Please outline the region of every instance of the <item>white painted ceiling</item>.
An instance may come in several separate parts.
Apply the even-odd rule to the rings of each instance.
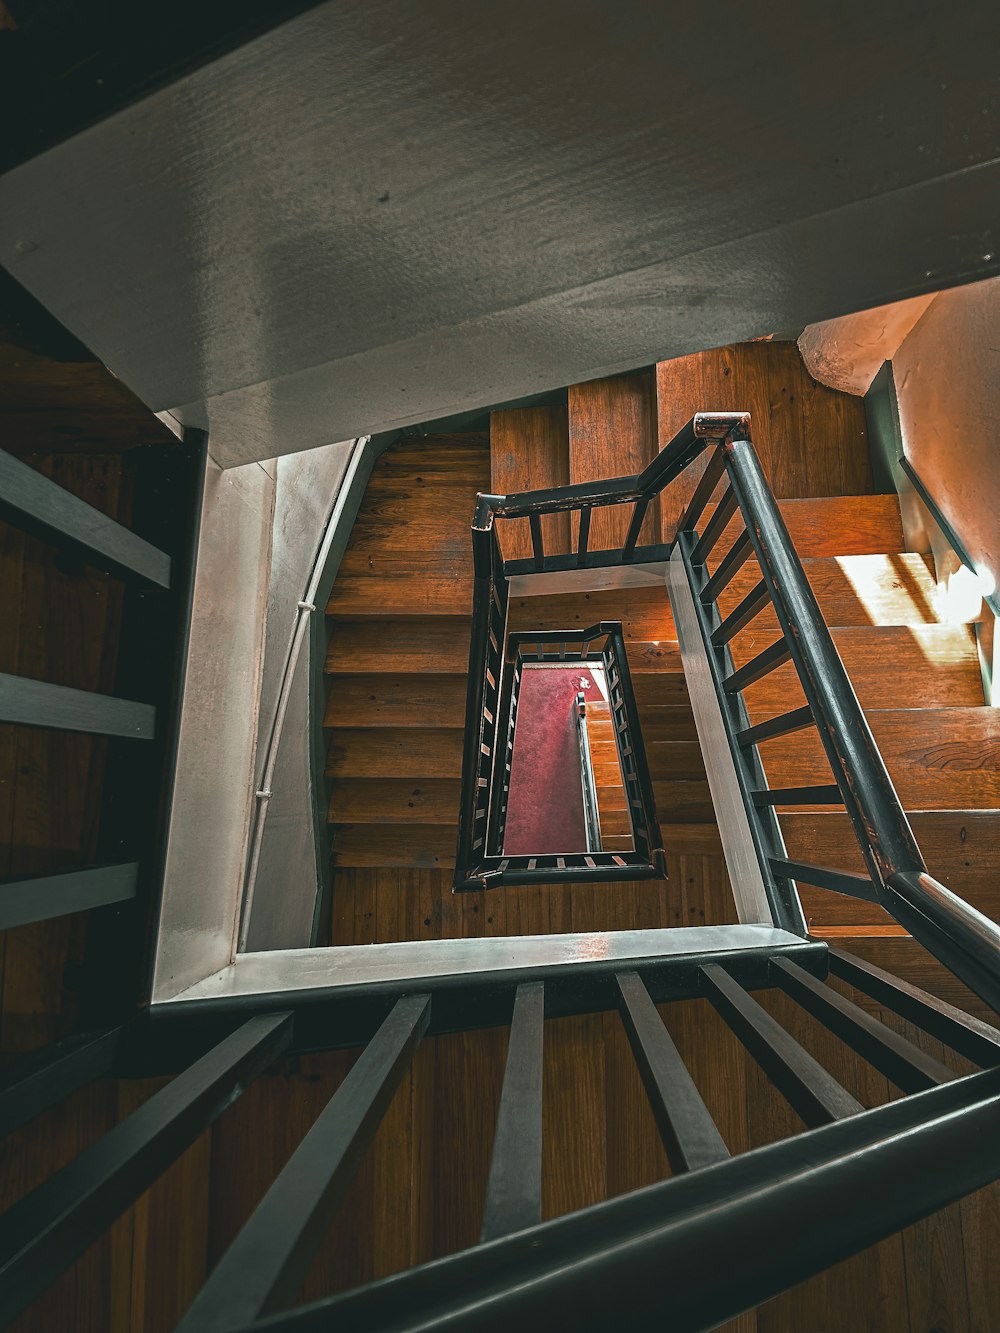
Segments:
[[[421,421],[1000,272],[997,70],[1000,7],[986,3],[668,4],[369,0],[321,5],[0,178],[0,261],[153,408],[210,428],[214,456],[227,465]]]

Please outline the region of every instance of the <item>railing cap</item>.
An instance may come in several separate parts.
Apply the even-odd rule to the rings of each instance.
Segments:
[[[697,413],[693,420],[693,430],[696,437],[719,440],[731,437],[750,440],[750,413],[742,411],[710,412]]]

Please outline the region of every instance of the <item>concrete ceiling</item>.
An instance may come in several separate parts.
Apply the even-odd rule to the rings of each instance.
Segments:
[[[982,2],[678,5],[519,0],[489,6],[449,0],[324,3],[0,176],[0,261],[149,405],[211,430],[213,455],[226,465],[410,424],[1000,272],[1000,148],[996,92],[1000,9]]]

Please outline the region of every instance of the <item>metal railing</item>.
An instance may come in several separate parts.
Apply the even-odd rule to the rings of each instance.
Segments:
[[[620,622],[603,622],[584,630],[532,631],[495,636],[482,606],[498,608],[506,598],[493,595],[501,572],[493,565],[484,580],[481,597],[474,605],[467,711],[476,729],[471,740],[467,732],[461,806],[468,816],[460,827],[454,884],[457,892],[506,884],[659,878],[665,874],[662,841]],[[505,853],[504,842],[521,680],[526,662],[600,662],[605,674],[618,756],[633,838],[633,850],[521,854]],[[497,701],[494,682],[499,678],[500,643],[503,647],[502,684]],[[499,549],[493,537],[490,550],[494,560]],[[476,643],[477,630],[486,642]]]
[[[472,1333],[565,1322],[580,1330],[646,1329],[655,1321],[681,1333],[715,1326],[1000,1177],[1000,1031],[856,957],[769,926],[740,925],[634,932],[625,966],[612,934],[464,941],[498,948],[489,965],[426,965],[419,975],[294,991],[271,989],[160,1006],[119,1030],[77,1037],[12,1070],[0,1090],[0,1128],[21,1126],[95,1078],[122,1068],[175,1077],[106,1134],[15,1202],[0,1219],[0,1325],[14,1320],[258,1078],[286,1055],[360,1045],[360,1054],[200,1287],[180,1326],[182,1333],[309,1333],[332,1326],[398,1333],[435,1327]],[[788,658],[795,662],[836,778],[836,798],[848,805],[869,864],[868,877],[794,864],[760,846],[774,873],[878,899],[992,1004],[997,974],[996,927],[930,879],[749,443],[745,417],[697,418],[670,450],[677,471],[711,441],[716,449],[678,535],[716,659],[723,662],[732,635],[770,600],[781,625],[781,640],[718,685],[726,700]],[[510,1024],[489,1172],[469,1185],[483,1200],[479,1244],[313,1303],[296,1306],[296,1298],[395,1092],[407,1077],[422,1039]],[[620,1016],[672,1177],[566,1215],[542,1220],[542,1145],[547,1021],[596,1012]],[[805,1123],[803,1133],[733,1156],[662,1017],[695,998],[709,1001],[747,1055]],[[489,515],[476,539],[476,614],[483,642],[473,647],[467,756],[487,782],[495,769],[507,598],[505,572]],[[867,1110],[751,993],[778,989],[906,1095]],[[823,980],[829,971],[982,1070],[961,1075]],[[763,586],[724,619],[715,604],[721,589],[751,554],[759,560]],[[741,754],[806,721],[801,716],[750,728],[730,709],[730,741]],[[793,797],[756,785],[748,767],[747,809],[756,816]],[[710,572],[706,563],[738,507],[747,529]],[[471,847],[490,817],[476,786],[464,814]],[[616,1075],[603,1090],[623,1122],[635,1110]],[[696,528],[724,472],[730,486],[699,536]],[[440,1170],[456,1170],[451,1153],[436,1155]]]
[[[760,863],[772,904],[798,905],[795,880],[878,903],[994,1009],[1000,1009],[1000,927],[931,877],[752,445],[749,413],[697,413],[638,475],[503,496],[480,496],[477,523],[488,513],[491,532],[497,519],[529,518],[534,556],[503,562],[504,577],[619,565],[666,557],[675,547],[680,551],[696,605]],[[785,853],[775,808],[820,804],[845,806],[869,873],[863,875],[792,860]],[[768,789],[759,750],[767,741],[807,727],[816,727],[831,767],[832,783],[782,790]],[[708,449],[713,451],[669,546],[638,548],[637,539],[650,502]],[[752,727],[742,699],[743,691],[789,660],[793,663],[805,695],[806,705]],[[773,607],[780,628],[776,641],[737,671],[728,646],[767,607]],[[633,506],[623,547],[596,552],[589,549],[590,516],[594,507]],[[574,510],[580,515],[576,553],[545,555],[541,517]],[[759,567],[760,579],[724,618],[717,600],[751,556]],[[707,562],[734,521],[743,526],[710,572]],[[714,492],[725,482],[723,494],[713,505]]]
[[[89,1195],[104,1171],[112,1176],[106,1208],[121,1207],[150,1183],[157,1154],[176,1156],[253,1077],[284,1053],[360,1040],[363,1052],[212,1271],[179,1326],[179,1333],[309,1333],[334,1326],[397,1333],[431,1328],[487,1331],[546,1325],[556,1317],[578,1329],[642,1329],[664,1321],[680,1332],[710,1329],[1000,1176],[1000,1159],[990,1148],[1000,1130],[1000,1033],[858,959],[788,935],[772,947],[740,947],[748,927],[702,928],[677,934],[705,938],[705,948],[623,968],[599,949],[583,968],[479,975],[461,985],[443,975],[412,989],[392,990],[291,1010],[289,995],[269,994],[266,1011],[242,1023],[232,1001],[209,1001],[155,1026],[147,1049],[176,1056],[227,1019],[216,1046],[66,1172],[24,1202],[31,1219],[67,1219],[47,1254],[50,1275],[91,1242],[102,1225]],[[307,1305],[294,1300],[392,1096],[410,1068],[421,1040],[440,1032],[480,1028],[509,1023],[509,1038],[488,1174],[474,1186],[483,1200],[479,1244]],[[602,1011],[620,1016],[672,1174],[670,1178],[565,1215],[542,1221],[542,1154],[547,1020]],[[676,1012],[695,996],[707,998],[746,1053],[806,1124],[805,1130],[776,1143],[733,1155],[670,1034]],[[750,991],[782,991],[907,1095],[867,1109],[777,1021]],[[833,972],[982,1069],[962,1076],[822,980],[829,960]],[[0,1268],[0,1316],[16,1309],[42,1285],[35,1262],[41,1242],[33,1230],[8,1268]],[[731,933],[730,949],[707,941],[718,930]],[[608,1103],[622,1094],[620,1080],[608,1081]]]
[[[113,694],[73,688],[18,674],[0,674],[0,723],[106,737],[106,762],[94,762],[87,776],[68,777],[53,764],[46,798],[60,823],[76,795],[74,780],[93,784],[98,864],[74,864],[64,849],[52,849],[53,872],[4,878],[0,883],[0,926],[2,930],[78,913],[88,913],[85,961],[78,981],[84,1020],[95,1025],[118,1023],[142,1001],[149,928],[162,882],[167,807],[173,782],[185,642],[188,632],[205,450],[204,433],[192,430],[179,442],[137,450],[132,467],[131,527],[125,526],[7,452],[0,450],[0,519],[38,539],[79,575],[85,567],[98,570],[121,583],[121,624],[109,616],[99,647],[113,668]],[[45,644],[70,659],[80,651],[80,626],[60,618],[63,640]],[[50,1051],[56,1062],[81,1042],[75,1035]],[[111,1049],[89,1035],[83,1045],[93,1054]],[[17,622],[9,605],[0,605],[0,623]],[[42,608],[31,606],[32,616],[42,621]],[[0,783],[10,783],[12,774],[2,773]]]
[[[594,773],[587,716],[587,703],[585,694],[581,691],[576,695],[575,706],[576,732],[580,757],[581,785],[587,843],[587,852],[602,851],[600,816],[596,782]]]
[[[702,414],[693,419],[689,431],[716,450],[678,527],[677,540],[702,622],[706,645],[717,666],[729,666],[718,678],[720,701],[736,754],[759,757],[742,762],[743,788],[748,813],[757,826],[766,874],[790,885],[796,880],[879,904],[995,1010],[1000,1010],[1000,927],[932,878],[751,442],[749,418],[743,414]],[[849,815],[868,873],[858,874],[790,859],[774,837],[773,809],[817,804],[842,805]],[[807,727],[816,728],[831,769],[832,784],[773,791],[761,780],[760,749],[767,741]],[[742,692],[790,659],[806,698],[806,705],[751,727],[742,704]],[[767,606],[772,606],[781,632],[773,644],[736,671],[725,661],[727,644]],[[761,579],[723,619],[718,608],[718,597],[752,556]],[[744,526],[710,574],[707,563],[730,523],[738,514]],[[723,477],[729,482],[699,534],[697,527]]]

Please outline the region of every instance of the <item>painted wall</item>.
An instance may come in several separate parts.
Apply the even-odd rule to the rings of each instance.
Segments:
[[[307,633],[291,675],[288,702],[276,750],[260,849],[246,929],[247,949],[304,947],[310,944],[318,887],[311,770],[309,637]],[[260,707],[260,735],[256,763],[256,783],[261,782],[267,736],[272,727],[300,602],[309,583],[323,531],[338,494],[355,442],[348,441],[278,459],[275,508]],[[314,614],[322,616],[325,609],[319,606]]]
[[[275,468],[254,463],[224,471],[210,455],[207,464],[173,803],[170,817],[153,999],[166,999],[230,961],[235,935],[235,919],[242,888],[246,842],[252,806],[252,782],[259,703],[274,506]]]
[[[966,546],[974,562],[992,579],[995,588],[1000,582],[1000,278],[939,294],[896,351],[893,365],[905,454]]]
[[[303,597],[325,523],[343,479],[352,443],[335,444],[299,455],[224,470],[214,459],[210,440],[177,764],[177,777],[168,838],[159,942],[153,989],[154,999],[166,999],[206,975],[228,965],[234,950],[258,785],[299,598]],[[268,816],[259,875],[262,914],[295,945],[309,942],[317,885],[308,742],[308,690],[303,656],[303,666],[295,676],[273,786],[280,794]]]
[[[813,378],[830,387],[856,395],[865,395],[883,363],[889,360],[934,299],[934,293],[925,295],[807,326],[797,340],[802,359]]]

